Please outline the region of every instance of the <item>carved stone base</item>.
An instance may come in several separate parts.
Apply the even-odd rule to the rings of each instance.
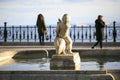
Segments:
[[[78,52],[74,52],[73,54],[61,55],[57,55],[57,54],[52,56],[52,58],[50,62],[50,69],[53,70],[80,70],[80,60],[81,62],[80,57]]]

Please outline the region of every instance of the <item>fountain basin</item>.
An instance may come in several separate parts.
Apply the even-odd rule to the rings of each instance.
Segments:
[[[3,56],[0,56],[0,57],[4,57],[9,56],[9,59],[7,58],[3,60],[1,60],[0,69],[0,79],[3,80],[3,76],[6,76],[6,78],[9,78],[4,80],[8,80],[10,79],[10,75],[12,75],[13,79],[11,80],[15,80],[17,76],[23,77],[23,80],[27,78],[25,77],[27,76],[31,76],[32,79],[32,77],[33,73],[35,77],[33,77],[34,80],[37,77],[38,73],[44,72],[44,75],[50,73],[51,74],[53,70],[50,70],[50,64],[51,56],[55,54],[55,50],[48,50],[48,55],[47,52],[43,50],[27,50],[23,51],[11,51],[14,53],[9,53],[9,51],[6,53],[8,54],[0,53]],[[91,75],[93,72],[93,76],[97,76],[95,72],[94,74],[94,71],[100,73],[103,71],[104,73],[99,75],[106,76],[106,73],[110,73],[109,77],[110,76],[111,76],[110,80],[113,79],[111,75],[112,74],[116,80],[118,80],[120,79],[119,74],[120,76],[120,56],[120,50],[109,50],[103,49],[105,50],[74,50],[75,52],[79,52],[81,57],[81,69],[82,70],[78,71],[73,70],[74,74],[79,73],[83,73],[81,72],[85,73],[80,75],[84,76],[82,75],[86,76],[87,72],[91,74],[88,75],[92,77]],[[64,70],[54,70],[57,72],[63,72]],[[76,78],[82,78],[78,76],[76,77],[71,77],[71,79]],[[37,78],[42,80],[43,77],[40,78]],[[64,80],[67,80],[67,77],[63,77],[66,79]],[[64,71],[68,72],[68,70],[66,70]],[[58,75],[61,76],[65,76],[63,75]],[[48,80],[49,76],[46,80]],[[66,75],[67,76],[71,74]],[[22,76],[25,75],[27,75],[26,76]],[[54,74],[55,76],[55,71]],[[107,79],[102,79],[105,80]],[[48,73],[46,73],[47,71]],[[51,76],[53,76],[52,74]],[[53,79],[55,79],[54,77]],[[62,79],[61,77],[60,79]],[[92,80],[92,78],[90,79]],[[94,78],[93,80],[95,80]],[[27,74],[24,74],[25,73]],[[108,77],[108,74],[107,75]]]

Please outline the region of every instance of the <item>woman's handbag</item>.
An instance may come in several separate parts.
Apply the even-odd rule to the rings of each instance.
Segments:
[[[96,32],[94,32],[93,35],[96,36]]]

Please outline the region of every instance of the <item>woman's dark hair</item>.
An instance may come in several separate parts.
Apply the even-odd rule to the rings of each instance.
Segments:
[[[98,19],[100,20],[103,16],[102,15],[98,15]]]
[[[45,25],[44,16],[41,14],[39,14],[37,18],[37,26],[41,25],[41,23]]]

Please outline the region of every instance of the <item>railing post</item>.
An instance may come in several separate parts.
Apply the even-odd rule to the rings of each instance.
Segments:
[[[50,27],[50,43],[51,41],[51,36],[52,38],[51,31],[51,24]]]
[[[87,34],[87,28],[85,34],[85,38],[86,40],[88,35]]]
[[[29,42],[29,26],[27,24],[27,42]]]
[[[20,36],[19,34],[20,41],[21,43],[21,37],[22,39],[21,33],[22,35],[21,30],[21,24],[19,28],[20,28]]]
[[[89,37],[90,43],[91,41],[91,24],[89,27],[90,32]]]
[[[7,22],[4,22],[4,42],[7,42],[7,30],[6,25],[7,27]]]
[[[74,43],[75,41],[76,36],[75,33],[75,24],[73,28],[74,28],[74,38],[73,36],[74,39]]]
[[[72,39],[72,31],[70,31],[70,36]]]
[[[106,32],[105,39],[107,43],[107,39],[108,37],[107,34],[108,36],[107,28],[109,27],[105,26]]]
[[[83,43],[83,25],[82,27],[82,36],[81,34],[82,41]]]
[[[23,31],[22,36],[23,34],[23,39],[25,39],[25,31]]]
[[[115,23],[116,23],[114,20],[113,25],[113,42],[116,42],[116,37],[117,35]]]
[[[34,39],[35,37],[35,43],[36,41],[36,26],[34,26],[35,32]]]
[[[14,26],[12,26],[12,42],[14,42]]]
[[[79,39],[79,34],[80,36],[79,30],[77,34],[77,39]],[[78,29],[79,29],[79,28],[78,27]]]
[[[33,39],[33,35],[32,31],[30,32],[31,38],[32,39]]]

